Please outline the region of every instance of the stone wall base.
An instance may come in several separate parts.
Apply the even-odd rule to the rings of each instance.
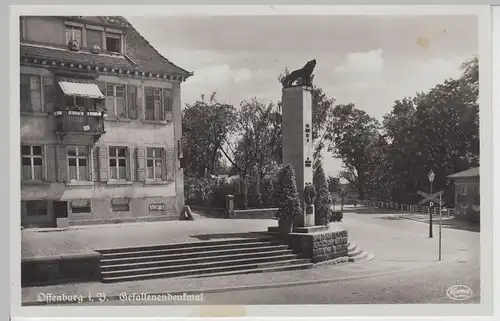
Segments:
[[[99,281],[101,276],[100,267],[101,266],[100,259],[101,255],[96,252],[91,254],[72,256],[69,255],[50,258],[32,259],[23,259],[21,265],[22,287],[53,285],[71,282]]]
[[[287,237],[287,241],[292,248],[297,252],[303,254],[311,259],[313,263],[328,261],[343,257],[347,257],[348,253],[348,234],[347,230],[328,230],[326,231],[321,231],[310,233],[290,233]]]

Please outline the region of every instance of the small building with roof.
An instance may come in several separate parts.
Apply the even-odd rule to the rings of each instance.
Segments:
[[[479,222],[480,214],[480,167],[474,167],[448,176],[447,178],[453,181],[455,186],[455,206],[457,218],[463,218],[475,222]]]

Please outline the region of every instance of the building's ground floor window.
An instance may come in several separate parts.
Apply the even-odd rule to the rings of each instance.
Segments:
[[[111,207],[113,212],[130,211],[130,199],[126,198],[116,198],[111,200]]]
[[[165,204],[163,203],[150,203],[149,206],[149,211],[152,212],[164,212],[165,210]]]
[[[72,213],[78,214],[79,213],[90,213],[92,212],[91,207],[91,201],[82,199],[83,200],[75,200],[71,201],[70,205],[71,207]]]
[[[47,214],[47,202],[44,200],[36,200],[32,201],[27,201],[25,202],[26,206],[26,210],[27,216],[46,216]]]

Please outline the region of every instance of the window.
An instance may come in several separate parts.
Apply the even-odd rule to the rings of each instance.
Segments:
[[[102,31],[88,29],[86,30],[87,42],[87,46],[88,48],[92,48],[97,45],[100,49],[103,49],[102,42],[103,42],[102,35]]]
[[[79,45],[81,46],[82,44],[82,29],[77,27],[71,27],[67,26],[66,29],[65,35],[66,37],[66,44],[70,44],[71,41],[76,40]]]
[[[145,117],[146,120],[165,120],[165,113],[168,113],[172,111],[172,101],[170,93],[170,90],[158,88],[146,87],[145,90],[145,99],[146,105],[145,112],[146,110]]]
[[[110,177],[111,179],[124,180],[127,178],[126,172],[127,170],[127,147],[109,147],[109,159]]]
[[[71,207],[72,213],[76,213],[74,214],[81,213],[91,213],[91,202],[92,201],[83,199],[81,200],[75,200],[71,201]]]
[[[125,86],[118,84],[106,83],[106,108],[108,116],[115,117],[127,117],[125,95]]]
[[[465,185],[461,185],[460,188],[460,194],[463,195],[467,195],[467,187]]]
[[[66,101],[66,105],[69,107],[85,107],[86,105],[86,98],[78,96],[65,96]]]
[[[161,180],[163,172],[163,160],[162,155],[163,149],[159,148],[147,148],[147,178],[150,180]]]
[[[106,34],[106,50],[110,52],[120,53],[121,51],[121,37],[120,35],[112,34],[108,34],[110,33]]]
[[[21,111],[38,112],[42,112],[42,99],[41,80],[41,76],[21,74],[20,79],[20,95]]]
[[[126,211],[130,211],[130,200],[127,198],[116,198],[111,200],[111,204],[112,210],[113,212]]]
[[[69,146],[67,149],[69,180],[89,180],[88,152],[88,148],[85,146]]]
[[[44,200],[37,200],[33,201],[25,201],[26,207],[27,216],[46,216],[47,214],[47,210],[46,201]]]
[[[25,145],[21,146],[22,168],[22,181],[30,181],[35,180],[39,181],[43,180],[43,146],[34,146]]]

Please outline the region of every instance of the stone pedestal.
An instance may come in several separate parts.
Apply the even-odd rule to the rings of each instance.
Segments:
[[[304,199],[304,188],[307,183],[312,183],[313,177],[312,165],[313,157],[312,122],[312,97],[311,88],[302,86],[295,86],[282,89],[282,123],[283,145],[282,149],[283,157],[283,164],[291,164],[295,171],[297,188],[303,210],[303,215],[295,220],[295,227],[305,227],[314,225],[314,214],[311,220],[306,213]]]

